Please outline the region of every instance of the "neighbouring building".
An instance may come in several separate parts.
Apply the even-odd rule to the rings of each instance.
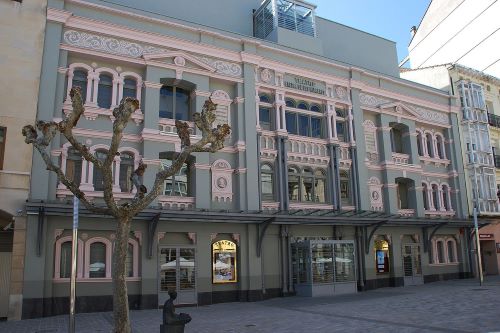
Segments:
[[[2,104],[0,111],[0,318],[16,316],[20,319],[20,313],[9,313],[9,294],[11,303],[18,303],[22,294],[22,283],[25,234],[25,214],[22,213],[28,197],[32,162],[32,147],[23,144],[22,127],[29,123],[33,123],[36,117],[46,18],[46,0],[1,0],[0,5],[0,43],[3,47],[0,56],[0,97]]]
[[[495,0],[432,0],[429,5],[418,27],[411,28],[413,36],[408,47],[409,55],[404,59],[403,63],[411,59],[411,69],[417,69],[450,63],[457,63],[500,78],[500,63],[498,59],[498,46],[500,42],[500,22],[498,18],[500,14],[500,3]]]
[[[291,294],[311,296],[339,294],[388,286],[403,286],[471,275],[469,214],[460,138],[459,106],[451,93],[400,79],[394,42],[315,16],[315,5],[299,0],[183,1],[170,6],[158,1],[49,0],[37,119],[62,119],[71,109],[67,92],[76,85],[84,92],[86,111],[74,133],[99,157],[108,148],[113,109],[124,96],[134,96],[141,101],[141,108],[131,119],[115,162],[115,197],[124,202],[132,198],[129,176],[141,160],[148,165],[144,185],[151,186],[156,171],[168,166],[181,145],[174,126],[175,120],[189,121],[209,96],[217,103],[217,123],[229,123],[233,130],[223,149],[215,154],[195,153],[180,172],[165,182],[162,196],[134,220],[129,242],[128,285],[131,309],[155,308],[164,301],[169,289],[178,290],[178,303],[202,305],[230,301],[251,301]],[[27,212],[25,265],[21,311],[24,318],[61,314],[68,310],[72,196],[35,154]],[[96,216],[81,209],[78,245],[77,311],[105,311],[112,307],[111,261],[115,224],[111,218]],[[54,140],[51,153],[67,174],[97,203],[102,195],[102,174],[81,158],[62,137]],[[192,141],[200,135],[193,127]]]

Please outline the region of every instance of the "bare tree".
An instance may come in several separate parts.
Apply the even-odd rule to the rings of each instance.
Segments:
[[[189,126],[184,122],[176,121],[178,135],[181,140],[181,152],[176,155],[170,167],[157,172],[154,184],[148,194],[140,179],[145,168],[141,164],[132,180],[137,189],[137,193],[132,201],[119,205],[115,200],[112,188],[113,182],[112,169],[115,156],[119,155],[118,150],[123,136],[123,132],[135,110],[139,108],[139,103],[136,99],[126,98],[113,110],[114,122],[110,147],[104,160],[99,159],[89,151],[88,147],[78,141],[72,132],[84,111],[81,95],[79,88],[73,88],[70,92],[72,103],[72,112],[63,120],[59,122],[49,121],[37,121],[36,126],[28,125],[22,129],[26,144],[33,144],[34,148],[41,154],[48,170],[55,172],[59,181],[67,187],[81,202],[88,210],[94,213],[113,216],[117,220],[116,237],[113,258],[113,298],[114,332],[130,333],[130,325],[126,279],[126,260],[130,227],[132,220],[137,214],[150,205],[160,193],[165,180],[178,172],[191,153],[196,152],[215,152],[223,147],[224,138],[230,134],[230,127],[226,124],[213,128],[216,105],[209,98],[205,103],[201,113],[194,114],[194,122],[202,134],[200,140],[194,143],[190,142]],[[52,140],[58,133],[62,134],[76,151],[80,153],[84,159],[93,164],[103,174],[103,197],[105,205],[99,206],[88,200],[77,184],[66,176],[59,166],[52,161],[49,149]]]

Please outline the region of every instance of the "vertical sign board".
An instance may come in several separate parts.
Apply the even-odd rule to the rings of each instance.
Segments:
[[[225,283],[232,283],[237,282],[237,247],[235,243],[231,241],[227,240],[221,240],[212,244],[212,281],[214,284]]]

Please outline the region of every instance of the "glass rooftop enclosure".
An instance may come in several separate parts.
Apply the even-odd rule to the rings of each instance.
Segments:
[[[260,7],[254,14],[254,36],[258,38],[270,40],[278,42],[278,28],[282,28],[288,30],[312,37],[316,37],[315,16],[314,10],[316,6],[303,1],[295,0],[265,0]]]

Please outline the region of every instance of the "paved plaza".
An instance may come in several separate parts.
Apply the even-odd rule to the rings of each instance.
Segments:
[[[489,278],[481,288],[475,280],[459,280],[433,283],[420,286],[400,288],[385,288],[357,294],[332,297],[309,298],[299,297],[278,298],[256,303],[229,303],[198,307],[184,308],[178,310],[190,313],[193,319],[186,327],[186,333],[244,333],[267,332],[277,333],[308,332],[452,332],[500,332],[500,278]],[[47,318],[27,320],[15,322],[0,322],[0,333],[44,333],[67,332],[67,315]],[[112,320],[111,313],[77,314],[77,332],[110,332]],[[144,333],[159,332],[161,317],[161,310],[131,311],[133,333]]]

